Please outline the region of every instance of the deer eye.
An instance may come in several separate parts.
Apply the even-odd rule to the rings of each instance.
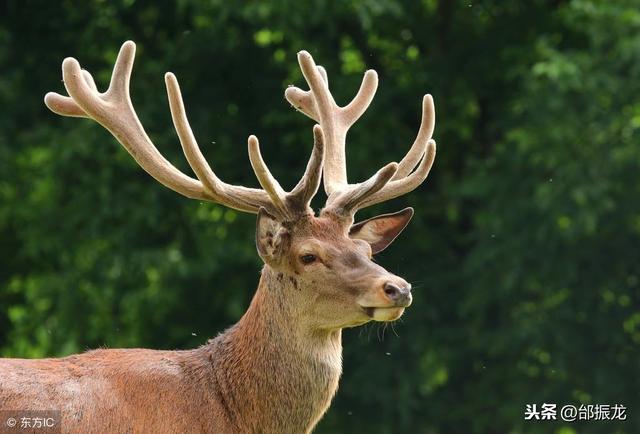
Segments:
[[[311,254],[305,254],[300,257],[301,262],[302,262],[305,264],[310,264],[316,261],[317,259],[317,257],[315,255]]]

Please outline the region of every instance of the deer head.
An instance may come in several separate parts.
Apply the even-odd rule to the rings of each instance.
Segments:
[[[203,156],[190,127],[176,77],[168,72],[165,77],[172,119],[186,157],[197,179],[184,174],[163,157],[148,137],[137,116],[130,99],[129,84],[135,53],[135,44],[129,40],[121,47],[108,90],[102,93],[98,91],[91,75],[72,57],[63,62],[63,78],[69,97],[53,93],[46,94],[45,103],[53,111],[61,115],[92,118],[112,133],[144,170],[165,186],[190,198],[218,203],[237,210],[257,214],[256,242],[258,253],[266,264],[263,274],[294,288],[293,294],[283,295],[283,303],[289,303],[303,323],[314,329],[335,329],[362,324],[370,320],[385,321],[397,319],[411,302],[411,285],[374,262],[371,256],[386,248],[407,225],[413,214],[412,208],[354,223],[354,216],[358,210],[410,192],[421,184],[427,176],[435,157],[435,143],[431,138],[434,127],[434,110],[432,96],[426,95],[423,100],[421,125],[416,140],[400,163],[389,163],[367,180],[359,183],[347,183],[345,144],[347,132],[369,106],[376,91],[378,80],[375,71],[367,71],[357,94],[348,105],[339,108],[331,95],[325,70],[315,64],[310,54],[304,51],[298,54],[299,63],[310,90],[306,92],[293,86],[287,89],[285,95],[289,103],[318,123],[313,127],[314,145],[306,170],[297,185],[289,192],[284,190],[270,172],[261,155],[258,140],[254,135],[248,138],[249,158],[261,189],[226,184],[213,171]],[[322,176],[328,200],[317,216],[309,205],[319,187]]]

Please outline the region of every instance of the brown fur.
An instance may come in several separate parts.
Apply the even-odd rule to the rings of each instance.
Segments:
[[[62,430],[66,433],[309,433],[326,411],[337,389],[341,370],[341,329],[365,323],[373,318],[364,307],[381,307],[388,320],[397,318],[403,311],[384,296],[384,282],[407,283],[371,261],[369,244],[347,237],[350,224],[327,214],[318,218],[307,216],[294,223],[282,224],[263,216],[258,217],[258,249],[266,263],[255,295],[248,310],[238,323],[202,347],[185,351],[158,351],[142,349],[98,350],[58,359],[27,360],[23,359],[0,359],[0,409],[25,410],[61,410]],[[300,256],[312,253],[319,259],[312,264],[302,264]]]

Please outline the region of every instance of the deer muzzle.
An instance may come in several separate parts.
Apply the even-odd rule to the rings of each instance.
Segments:
[[[381,288],[374,293],[372,297],[367,297],[361,300],[360,304],[367,316],[376,321],[392,321],[398,319],[403,313],[405,308],[410,306],[412,302],[411,285],[407,282],[400,278],[393,276],[393,279],[386,280],[381,283]]]

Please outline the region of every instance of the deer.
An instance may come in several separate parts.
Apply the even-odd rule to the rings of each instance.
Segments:
[[[59,410],[63,433],[310,433],[325,414],[337,390],[342,371],[342,330],[374,321],[385,322],[397,320],[412,302],[411,285],[371,259],[390,244],[409,223],[414,209],[408,208],[355,223],[355,212],[411,192],[424,182],[433,164],[436,147],[432,136],[436,120],[433,98],[428,94],[423,97],[421,122],[415,141],[399,163],[390,162],[363,182],[348,183],[345,150],[347,132],[368,108],[379,85],[376,71],[367,70],[357,93],[346,106],[338,106],[330,92],[327,72],[304,50],[296,56],[309,91],[293,86],[286,89],[285,98],[296,109],[313,120],[313,147],[302,177],[290,191],[285,191],[269,170],[261,154],[257,137],[248,137],[249,160],[261,189],[225,183],[217,176],[203,156],[189,123],[176,76],[169,72],[165,76],[170,113],[181,146],[195,178],[180,171],[162,155],[147,135],[132,105],[129,89],[135,54],[135,43],[124,42],[116,59],[108,89],[100,93],[92,77],[73,57],[62,62],[63,83],[69,96],[48,92],[44,100],[47,107],[59,115],[92,119],[111,133],[146,172],[165,186],[186,197],[257,215],[255,237],[257,253],[264,263],[256,290],[246,312],[237,323],[195,350],[100,349],[60,358],[32,359],[0,358],[0,410]],[[323,208],[317,214],[310,205],[322,181],[327,198]]]

